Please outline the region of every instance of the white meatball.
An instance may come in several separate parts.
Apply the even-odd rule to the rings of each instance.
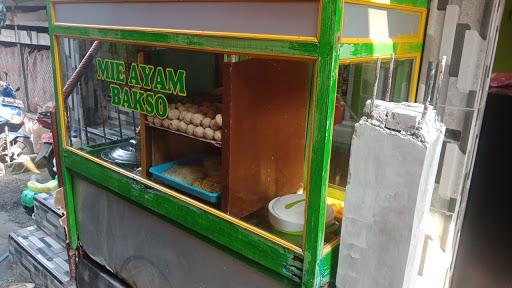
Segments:
[[[215,118],[215,120],[216,124],[220,127],[222,127],[222,116],[221,114],[217,114]]]
[[[177,118],[181,121],[184,120],[185,116],[188,112],[184,111],[180,111],[179,117]]]
[[[176,109],[173,109],[168,112],[167,118],[171,120],[178,119],[180,115],[180,111]]]
[[[219,130],[221,127],[215,119],[211,119],[213,120],[210,123],[210,128],[214,130]]]
[[[208,128],[210,127],[211,119],[212,118],[205,117],[202,121],[203,122],[201,124],[203,128]]]
[[[214,137],[214,131],[210,128],[205,128],[204,131],[204,137],[209,140],[213,139]]]
[[[179,131],[184,132],[186,132],[188,126],[185,122],[181,121],[178,126]]]
[[[202,121],[204,118],[205,117],[201,114],[197,113],[192,115],[191,120],[192,124],[194,124],[196,126],[201,126],[202,122]]]
[[[195,126],[191,124],[189,124],[186,130],[186,133],[189,135],[193,135],[194,131],[196,127],[197,126]]]
[[[173,119],[175,120],[171,120],[169,125],[169,129],[173,130],[174,131],[178,130],[178,129],[180,122],[179,120]]]
[[[214,139],[218,141],[221,141],[222,139],[222,135],[220,130],[216,131],[214,133]]]
[[[194,132],[194,136],[201,138],[205,137],[204,136],[204,128],[199,126],[200,127],[195,127]]]
[[[186,113],[183,120],[185,123],[190,124],[192,123],[192,115],[194,115],[190,112],[186,112]]]

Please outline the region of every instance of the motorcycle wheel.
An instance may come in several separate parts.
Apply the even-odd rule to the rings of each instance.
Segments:
[[[8,161],[13,161],[19,158],[20,156],[25,155],[30,155],[34,154],[34,151],[32,143],[30,139],[24,138],[17,138],[11,145],[11,150],[12,152],[12,148],[16,147],[16,151],[17,151],[16,155],[10,155],[9,159],[7,159],[7,145],[5,139],[0,139],[0,151],[1,155],[0,158],[0,162],[4,163]]]
[[[16,141],[13,146],[14,146],[20,149],[17,155],[15,155],[15,158],[18,158],[23,155],[30,155],[34,154],[34,150],[33,145],[31,140],[27,138],[17,138]]]
[[[54,169],[54,150],[52,149],[48,152],[47,161],[47,171],[51,178],[54,179],[56,178],[57,174]]]

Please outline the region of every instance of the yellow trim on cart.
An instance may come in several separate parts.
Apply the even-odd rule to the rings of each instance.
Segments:
[[[308,206],[309,193],[311,188],[310,183],[310,177],[309,177],[311,169],[311,159],[313,154],[312,151],[313,142],[312,140],[314,136],[313,129],[309,128],[313,126],[314,120],[315,118],[317,90],[317,81],[315,80],[311,82],[313,84],[311,89],[312,93],[310,96],[310,106],[307,110],[311,112],[307,117],[307,131],[305,151],[304,184],[305,203],[305,207],[309,207]],[[306,221],[308,214],[308,209],[305,209],[304,227],[302,237],[302,243],[306,243],[307,228]],[[318,69],[319,62],[317,60],[313,66],[313,75],[312,79],[317,79]]]
[[[53,39],[53,49],[52,53],[54,53],[55,65],[56,81],[55,85],[56,85],[58,89],[58,93],[59,113],[61,129],[62,133],[60,133],[63,144],[63,146],[67,146],[67,126],[66,128],[67,119],[65,111],[65,105],[63,97],[62,76],[60,59],[58,38],[54,34]]]
[[[323,254],[325,255],[341,243],[341,236],[324,245]]]
[[[55,22],[54,25],[64,27],[76,27],[109,30],[114,30],[157,33],[180,34],[185,35],[208,36],[222,37],[229,38],[252,39],[279,40],[284,41],[282,40],[293,42],[309,42],[314,43],[318,41],[315,37],[307,36],[288,36],[284,35],[262,34],[239,33],[231,32],[223,32],[203,31],[191,30],[175,29],[153,28],[134,27],[124,26],[91,25],[89,24],[75,24],[71,23]]]
[[[50,15],[50,19],[51,25],[54,25],[56,21],[55,14],[54,3],[52,2],[51,1],[49,5],[50,7],[50,12],[49,10]]]
[[[397,10],[412,12],[419,13],[426,11],[426,9],[424,8],[398,4],[393,3],[389,3],[383,0],[344,0],[344,4],[345,3],[357,4],[367,6],[372,6]]]
[[[420,71],[421,58],[421,54],[417,54],[415,58],[414,59],[414,71],[412,83],[412,92],[409,97],[409,102],[415,102],[416,100],[418,84]]]
[[[417,36],[411,36],[407,35],[409,36],[402,36],[379,40],[370,38],[341,38],[341,43],[344,44],[359,44],[376,43],[380,42],[399,43],[410,43],[421,42]]]
[[[368,62],[375,61],[379,58],[381,58],[381,60],[389,60],[391,57],[391,55],[383,55],[379,56],[375,56],[356,58],[340,59],[340,64],[351,64]],[[407,59],[411,59],[416,57],[420,54],[419,53],[416,53],[412,54],[395,54],[395,59],[401,59],[399,60]]]

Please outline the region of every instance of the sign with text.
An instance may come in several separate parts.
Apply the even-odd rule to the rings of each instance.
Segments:
[[[186,85],[186,70],[175,70],[171,68],[155,67],[151,65],[132,63],[128,72],[124,62],[115,60],[96,58],[97,79],[110,82],[111,104],[143,113],[152,116],[156,116],[163,119],[167,116],[168,110],[168,103],[166,97],[161,93],[183,96],[187,96]]]

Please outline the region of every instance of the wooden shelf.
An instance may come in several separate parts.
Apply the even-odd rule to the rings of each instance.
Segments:
[[[168,132],[184,136],[200,141],[206,142],[218,147],[222,147],[222,142],[217,141],[213,140],[208,140],[208,139],[196,137],[182,132],[169,129],[161,126],[157,126],[153,124],[149,123],[146,124],[148,125],[155,128],[168,131]]]
[[[222,81],[223,92],[221,101],[223,122],[221,142],[192,136],[182,132],[148,123],[146,117],[141,117],[141,138],[144,131],[146,148],[142,171],[148,177],[150,167],[188,157],[195,154],[215,154],[221,157],[221,171],[223,187],[221,193],[221,200],[217,208],[235,218],[241,218],[266,207],[269,201],[279,196],[293,192],[303,186],[304,176],[304,158],[306,122],[311,64],[299,61],[259,59],[255,58],[233,63],[225,63],[219,60],[219,77]]]

